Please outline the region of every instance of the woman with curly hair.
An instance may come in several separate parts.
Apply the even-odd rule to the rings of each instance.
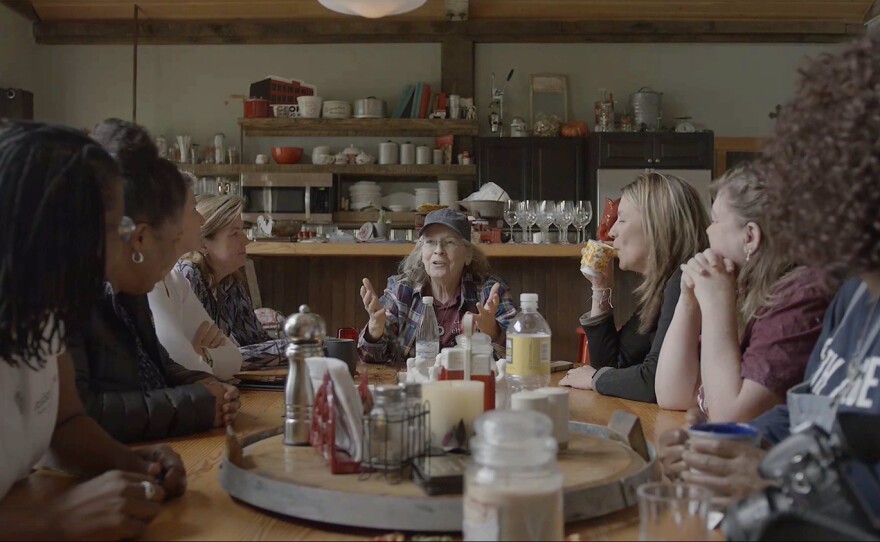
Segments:
[[[708,233],[710,248],[696,255],[683,265],[681,292],[672,322],[660,353],[655,387],[659,406],[666,409],[686,410],[696,405],[713,422],[744,422],[783,402],[787,390],[802,380],[807,361],[821,329],[823,315],[833,294],[830,282],[823,272],[795,265],[791,256],[777,246],[775,233],[768,223],[769,194],[764,179],[746,164],[728,172],[712,182],[713,205]]]
[[[834,53],[820,56],[803,69],[795,97],[785,106],[778,117],[775,136],[765,149],[761,175],[765,178],[771,204],[768,211],[779,244],[797,261],[849,278],[839,290],[825,314],[821,333],[808,362],[804,382],[788,392],[787,403],[776,407],[750,422],[761,430],[768,444],[775,444],[789,436],[792,428],[805,421],[802,412],[815,413],[809,419],[828,429],[839,411],[862,411],[880,415],[880,218],[880,186],[880,91],[880,41],[867,36]],[[719,496],[743,496],[768,482],[759,478],[756,467],[763,454],[757,449],[722,440],[691,443],[689,451],[683,452],[686,436],[681,430],[661,436],[661,457],[669,475],[680,473],[685,480],[710,486]]]

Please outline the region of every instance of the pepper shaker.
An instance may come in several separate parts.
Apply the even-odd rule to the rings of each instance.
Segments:
[[[289,363],[289,371],[285,388],[285,405],[284,444],[294,446],[309,445],[309,429],[314,399],[314,392],[305,358],[323,355],[323,343],[326,336],[326,323],[322,317],[313,313],[307,305],[301,305],[298,312],[287,319],[284,328],[288,341],[285,353]]]

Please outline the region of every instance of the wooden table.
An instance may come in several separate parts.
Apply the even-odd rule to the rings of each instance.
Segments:
[[[224,452],[224,433],[220,429],[194,436],[166,441],[183,458],[188,474],[188,490],[182,497],[165,504],[162,511],[146,532],[145,540],[365,540],[384,532],[337,527],[329,524],[302,521],[268,513],[233,500],[218,483],[218,465]],[[592,391],[571,390],[571,415],[574,420],[605,425],[614,410],[625,410],[638,415],[647,439],[656,443],[656,436],[683,423],[683,413],[661,410],[655,405],[602,396]],[[239,435],[279,426],[282,422],[283,393],[268,391],[244,391],[242,395],[242,409],[235,426]],[[638,515],[636,507],[598,518],[566,525],[566,534],[579,533],[582,540],[637,540]],[[4,507],[44,501],[70,484],[70,478],[40,471],[34,474],[13,489],[0,505]],[[554,373],[552,381],[557,382],[565,373]]]

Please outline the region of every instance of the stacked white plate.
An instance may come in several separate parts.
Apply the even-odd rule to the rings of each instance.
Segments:
[[[416,207],[423,204],[430,204],[434,205],[438,204],[439,196],[439,192],[438,188],[415,188],[415,203]]]
[[[349,188],[350,198],[350,208],[355,211],[370,207],[374,207],[378,208],[382,205],[381,198],[381,188],[377,183],[369,181],[361,181],[353,185]]]
[[[439,204],[446,206],[452,209],[457,209],[458,193],[458,180],[438,180],[439,190]]]

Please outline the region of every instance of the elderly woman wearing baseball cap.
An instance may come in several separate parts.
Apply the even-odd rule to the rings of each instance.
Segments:
[[[413,251],[400,263],[398,275],[389,277],[383,296],[379,297],[368,279],[364,278],[360,292],[370,320],[360,333],[359,350],[362,359],[367,362],[402,362],[415,355],[415,337],[424,312],[423,297],[430,296],[434,298],[434,308],[440,328],[440,347],[454,346],[462,318],[468,312],[472,313],[480,331],[491,336],[496,357],[504,356],[505,332],[516,311],[507,285],[500,279],[491,275],[487,257],[479,248],[470,242],[471,228],[466,216],[450,209],[441,209],[428,214]]]

